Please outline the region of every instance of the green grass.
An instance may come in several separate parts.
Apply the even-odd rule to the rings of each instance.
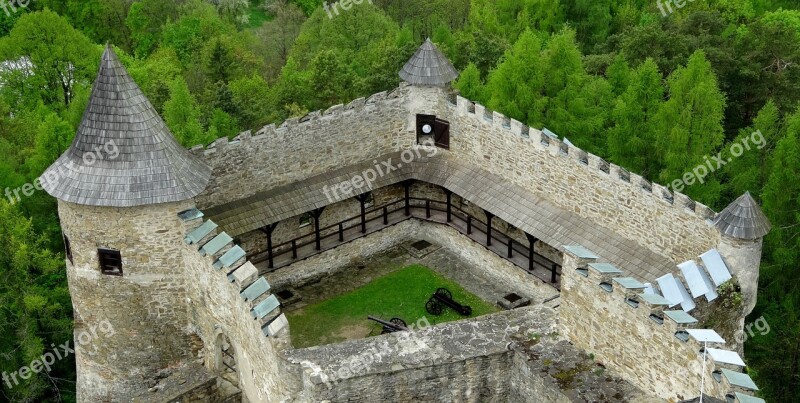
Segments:
[[[249,15],[249,22],[245,28],[253,29],[261,27],[264,23],[273,19],[274,17],[266,12],[261,6],[262,1],[250,1],[250,7],[248,11]]]
[[[371,315],[386,320],[396,317],[402,318],[410,326],[425,317],[431,325],[465,318],[447,307],[441,316],[434,316],[426,312],[425,305],[432,293],[439,287],[447,287],[457,302],[471,306],[473,317],[495,312],[500,309],[465,290],[459,285],[420,265],[412,265],[377,279],[366,285],[348,293],[303,308],[287,314],[290,325],[292,341],[295,347],[299,348],[338,342],[380,334],[381,325],[367,320],[367,316]]]

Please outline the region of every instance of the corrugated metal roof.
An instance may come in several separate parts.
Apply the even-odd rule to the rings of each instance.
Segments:
[[[746,192],[717,215],[714,220],[714,224],[722,234],[733,238],[753,240],[760,238],[767,234],[771,228],[769,221],[750,194]]]
[[[86,110],[71,146],[42,176],[42,185],[47,192],[58,199],[83,205],[127,207],[179,201],[191,199],[205,189],[211,174],[211,168],[192,155],[177,142],[161,118],[122,65],[111,47],[107,46],[102,58],[99,70]]]
[[[398,74],[405,81],[413,85],[443,86],[449,83],[458,77],[459,73],[450,62],[436,47],[428,38]]]

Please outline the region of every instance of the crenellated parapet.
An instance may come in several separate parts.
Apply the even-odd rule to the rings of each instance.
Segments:
[[[314,111],[301,118],[291,118],[278,125],[268,125],[254,133],[248,132],[241,133],[232,140],[221,138],[206,147],[196,146],[191,150],[213,168],[212,178],[206,190],[197,199],[200,208],[206,208],[247,197],[259,192],[305,179],[350,164],[354,161],[369,160],[404,147],[410,147],[414,140],[413,135],[407,133],[406,110],[408,87],[402,86],[392,91],[377,93],[365,98],[359,98],[344,105],[336,105],[324,110]]]
[[[560,139],[549,130],[533,128],[458,95],[455,102],[448,103],[453,135],[450,152],[479,163],[488,169],[526,187],[535,189],[568,210],[576,212],[600,225],[610,227],[621,234],[644,244],[657,253],[662,253],[679,262],[718,244],[720,236],[709,223],[717,214],[708,207],[678,192],[672,192],[663,185],[651,182],[640,176]]]
[[[196,209],[190,209],[177,214],[185,229],[184,242],[187,248],[183,256],[187,277],[187,294],[190,322],[203,343],[204,364],[209,371],[216,374],[235,369],[239,385],[245,395],[266,402],[277,402],[286,397],[290,389],[294,388],[293,380],[285,374],[284,364],[279,357],[279,351],[289,348],[288,322],[277,298],[272,292],[270,284],[246,258],[246,252],[212,221],[203,219],[203,213]]]
[[[626,277],[623,270],[607,263],[602,263],[599,256],[580,246],[565,246],[562,279],[561,304],[559,314],[559,327],[574,345],[594,355],[598,361],[618,372],[626,379],[647,392],[674,402],[697,397],[703,384],[704,394],[733,402],[758,402],[763,400],[752,397],[752,393],[758,389],[748,375],[742,371],[745,365],[738,353],[725,349],[725,340],[711,329],[696,329],[698,321],[679,307],[670,308],[671,304],[661,295],[648,291],[646,285],[631,277]]]
[[[499,112],[490,110],[484,106],[458,95],[456,104],[449,103],[458,115],[472,115],[483,120],[487,124],[491,124],[493,128],[505,130],[511,136],[528,140],[540,150],[545,151],[552,155],[558,155],[576,161],[586,168],[607,175],[609,179],[627,184],[634,190],[640,190],[651,195],[656,200],[679,209],[695,213],[697,217],[704,220],[713,218],[717,214],[708,207],[679,192],[671,192],[667,187],[647,180],[638,174],[632,173],[617,165],[606,161],[600,157],[585,151],[568,142],[564,142],[552,134],[526,125]]]

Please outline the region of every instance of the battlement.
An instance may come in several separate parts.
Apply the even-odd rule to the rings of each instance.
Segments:
[[[599,257],[587,249],[577,246],[566,246],[563,266],[561,304],[559,314],[560,327],[573,344],[596,356],[599,361],[620,372],[623,377],[647,392],[674,401],[698,397],[701,383],[705,384],[704,394],[731,401],[753,401],[750,395],[757,387],[743,371],[744,363],[736,352],[721,349],[725,341],[712,330],[694,328],[698,321],[679,307],[670,310],[668,301],[658,294],[645,292],[646,286],[635,279],[624,276],[624,271],[607,263],[599,263]],[[703,351],[708,340],[707,363],[703,366]]]
[[[679,192],[672,193],[666,186],[651,182],[636,173],[632,173],[617,165],[606,161],[600,157],[585,151],[568,142],[563,141],[551,133],[527,126],[515,119],[507,117],[499,112],[490,110],[480,104],[456,95],[456,103],[449,102],[448,105],[458,113],[482,118],[486,122],[491,124],[494,128],[503,130],[516,137],[530,140],[532,145],[555,156],[559,156],[576,161],[586,169],[590,169],[605,175],[612,180],[629,185],[631,189],[652,195],[653,199],[676,208],[695,213],[697,217],[704,220],[713,218],[716,213],[708,207]]]
[[[403,85],[396,89],[310,113],[304,117],[290,119],[279,125],[268,125],[254,134],[246,131],[230,141],[223,137],[207,147],[196,146],[192,150],[214,168],[209,186],[197,199],[198,207],[205,210],[351,165],[355,162],[371,161],[389,153],[412,147],[416,142],[415,113],[433,113],[450,122],[450,148],[441,152],[469,162],[544,196],[565,210],[574,212],[675,261],[681,261],[717,245],[721,236],[710,223],[715,214],[712,210],[680,193],[671,193],[666,187],[646,180],[556,137],[548,131],[532,128],[460,96]]]
[[[185,244],[184,263],[188,280],[187,289],[191,322],[194,330],[203,341],[205,362],[206,367],[214,373],[221,373],[234,368],[239,377],[239,386],[247,396],[257,396],[262,401],[280,401],[279,395],[287,391],[290,380],[281,375],[284,370],[276,352],[289,344],[288,322],[267,280],[259,275],[252,263],[246,260],[244,250],[233,242],[231,238],[212,221],[204,221],[202,211],[191,209],[178,214],[185,230]]]

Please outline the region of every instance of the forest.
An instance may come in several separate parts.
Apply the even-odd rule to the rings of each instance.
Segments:
[[[745,356],[749,370],[767,401],[790,402],[800,396],[800,174],[800,4],[791,0],[702,0],[682,2],[647,0],[372,0],[329,12],[331,4],[316,0],[38,0],[1,3],[0,14],[0,110],[0,202],[0,371],[12,372],[72,338],[72,311],[64,266],[64,247],[57,217],[56,201],[44,192],[28,187],[69,147],[86,105],[104,45],[111,44],[179,141],[187,148],[239,133],[399,86],[398,71],[428,36],[462,73],[454,85],[463,96],[533,127],[545,127],[584,149],[666,186],[715,155],[729,162],[715,167],[702,182],[688,185],[680,191],[717,211],[748,190],[760,204],[774,227],[764,242],[758,304],[748,321],[764,318],[772,331],[747,339]],[[75,361],[71,356],[16,384],[3,381],[0,399],[17,402],[75,402]],[[764,145],[733,155],[733,146],[759,134]]]

